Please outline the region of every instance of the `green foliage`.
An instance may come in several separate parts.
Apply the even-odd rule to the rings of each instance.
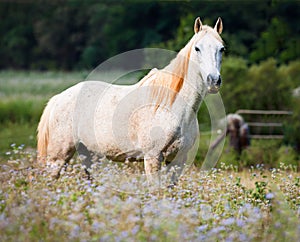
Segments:
[[[85,79],[86,73],[82,72],[62,73],[64,72],[34,72],[12,71],[2,71],[0,74],[0,123],[1,127],[0,132],[0,156],[6,156],[4,155],[11,143],[25,144],[30,147],[36,147],[36,130],[38,122],[44,107],[50,97],[60,92],[70,86]]]
[[[15,99],[13,100],[0,100],[0,123],[10,122],[17,123],[37,123],[42,112],[43,108],[43,107],[40,102],[36,102],[36,100],[29,100]]]
[[[278,157],[277,162],[278,162],[277,167],[281,167],[279,166],[282,165],[282,164],[286,166],[297,167],[298,165],[298,157],[296,151],[290,146],[282,146],[278,149],[277,154]]]
[[[278,70],[275,59],[271,58],[263,62],[259,65],[254,65],[250,67],[245,85],[245,96],[247,100],[248,105],[244,107],[251,109],[274,110],[281,110],[287,109],[290,102],[291,90],[289,83],[285,81],[285,77],[284,79],[277,70]],[[252,107],[249,106],[252,105]]]
[[[280,141],[274,140],[256,140],[258,141],[252,140],[251,145],[247,149],[243,150],[240,159],[241,165],[246,167],[255,166],[258,164],[263,164],[269,167],[277,167],[276,163],[278,159],[277,150],[279,146],[280,148]]]
[[[222,168],[235,170],[247,168],[260,166],[262,163],[264,167],[273,168],[279,168],[284,166],[291,170],[300,170],[300,159],[299,154],[295,151],[294,147],[288,146],[283,145],[281,140],[252,140],[251,145],[246,149],[244,149],[240,155],[231,147],[229,145],[228,139],[226,139],[225,145],[223,149],[220,157],[216,166],[218,168]],[[194,162],[197,167],[201,167],[206,157],[209,145],[210,140],[210,136],[206,135],[201,135],[200,142],[196,158]]]
[[[243,58],[226,57],[223,62],[221,72],[223,84],[221,88],[221,95],[227,112],[231,113],[234,112],[249,102],[246,100],[247,96],[245,92],[246,87],[244,86],[250,81],[246,77],[248,73],[248,67],[246,62]]]
[[[292,61],[287,64],[283,65],[280,66],[278,70],[283,78],[284,78],[285,82],[289,84],[293,89],[299,87],[300,85],[300,61]]]
[[[10,153],[11,152],[7,153],[10,147],[10,145],[15,143],[16,142],[19,144],[26,144],[26,146],[31,147],[36,147],[36,133],[37,123],[32,124],[26,123],[22,124],[18,123],[4,123],[6,124],[1,124],[0,137],[0,159],[4,157],[9,157]]]
[[[235,167],[239,167],[240,165],[239,156],[237,152],[231,147],[228,147],[228,146],[224,148],[220,158],[218,161],[217,167],[221,167],[223,166],[228,167],[232,166]]]
[[[288,144],[293,146],[299,153],[300,151],[300,132],[299,134],[300,126],[300,97],[294,97],[292,100],[292,108],[293,114],[291,119],[286,122],[284,127],[285,129],[285,135],[284,142]]]
[[[1,1],[0,6],[0,15],[2,20],[0,28],[0,56],[0,68],[45,69],[61,69],[66,70],[80,68],[89,68],[94,67],[103,61],[116,54],[133,49],[154,46],[178,51],[193,34],[193,24],[201,9],[201,17],[204,24],[213,25],[219,16],[223,17],[224,27],[224,38],[228,54],[241,57],[256,63],[274,56],[279,63],[286,63],[299,58],[299,20],[292,16],[299,16],[299,1],[274,1],[270,4],[264,1],[224,2],[213,1],[195,2],[119,2],[71,1],[53,2],[17,2]]]
[[[276,17],[271,19],[271,22],[267,29],[261,33],[261,36],[254,45],[255,46],[255,50],[251,52],[250,56],[250,60],[256,62],[267,58],[271,56],[275,57],[282,63],[284,63],[294,59],[298,59],[299,55],[297,57],[300,40],[299,36],[294,36],[292,31],[287,24],[287,23]]]
[[[264,59],[265,59],[271,56],[277,56],[281,52],[281,48],[283,48],[285,38],[289,33],[290,32],[287,25],[282,21],[281,21],[277,18],[273,18],[270,24],[267,29],[261,33],[261,37],[258,40],[254,45],[256,47],[254,51],[252,52],[250,56],[250,60],[254,61],[258,61]]]
[[[153,47],[160,48],[177,51],[177,52],[185,46],[187,42],[192,36],[194,33],[193,28],[193,24],[195,20],[195,16],[190,13],[186,15],[181,17],[179,26],[177,29],[174,40],[173,38],[165,42],[162,42],[158,44],[157,43],[153,44]]]
[[[298,131],[300,128],[300,101],[299,94],[295,93],[295,89],[300,86],[300,61],[294,61],[284,65],[278,66],[276,60],[272,58],[255,65],[247,66],[246,60],[239,58],[228,57],[224,59],[222,69],[223,85],[221,89],[222,98],[225,106],[228,113],[233,113],[240,109],[285,110],[289,110],[293,111],[292,117],[284,119],[284,126],[283,131],[285,136],[284,143],[288,144],[300,151],[300,135]],[[257,162],[263,157],[259,157],[260,151],[255,148],[250,148],[249,153],[253,152],[252,156],[257,156]],[[269,130],[261,130],[261,132],[269,132]],[[248,164],[248,158],[244,161]],[[249,121],[245,115],[246,122]],[[256,160],[251,158],[249,160]]]
[[[63,90],[79,81],[83,80],[85,73],[60,73],[46,72],[42,73],[36,72],[15,72],[8,71],[0,73],[0,83],[1,87],[0,94],[0,123],[4,124],[11,123],[23,123],[36,124],[48,99],[55,94]]]
[[[222,97],[226,108],[228,112],[234,112],[239,109],[251,109],[274,110],[289,110],[294,107],[291,105],[292,93],[293,89],[298,85],[298,79],[299,69],[297,69],[300,61],[293,62],[289,65],[284,65],[279,68],[278,67],[275,59],[271,58],[256,65],[247,66],[245,60],[238,58],[231,58],[225,58],[222,67],[223,86],[222,86],[221,91]]]
[[[261,201],[265,200],[266,195],[266,191],[267,183],[263,181],[256,181],[255,184],[255,188],[250,190],[249,195],[247,195],[257,201]]]
[[[290,98],[290,108],[293,112],[291,119],[286,120],[285,125],[284,123],[285,137],[284,142],[294,147],[299,153],[300,151],[300,132],[299,134],[300,126],[300,71],[300,63],[299,61],[295,61],[288,64],[290,65],[285,65],[280,67],[280,73],[281,71],[283,77],[285,77],[286,81],[293,89],[294,90],[290,93],[292,94]]]

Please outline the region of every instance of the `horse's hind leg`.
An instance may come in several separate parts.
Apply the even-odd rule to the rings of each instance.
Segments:
[[[48,152],[47,165],[51,170],[51,176],[54,178],[59,178],[61,170],[65,164],[67,164],[69,161],[73,156],[75,152],[76,151],[75,146],[68,146],[64,148],[60,147],[53,147],[50,143],[48,147]]]

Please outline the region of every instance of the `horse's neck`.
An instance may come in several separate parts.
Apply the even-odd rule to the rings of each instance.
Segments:
[[[188,70],[188,71],[185,77],[184,82],[182,88],[178,94],[185,102],[188,106],[192,108],[194,112],[198,112],[201,103],[205,95],[205,90],[203,85],[203,81],[200,75],[195,70],[190,64]]]

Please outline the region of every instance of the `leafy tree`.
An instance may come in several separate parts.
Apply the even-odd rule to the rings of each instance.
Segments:
[[[192,24],[195,18],[200,15],[204,24],[213,25],[218,17],[222,17],[224,24],[224,32],[222,36],[225,41],[228,55],[241,57],[255,64],[272,57],[280,64],[299,59],[300,49],[299,33],[300,29],[299,18],[295,17],[300,15],[300,3],[296,1],[261,1],[223,2],[217,1],[185,2],[129,2],[87,1],[69,0],[56,2],[47,1],[41,2],[27,1],[0,1],[0,15],[1,19],[0,32],[1,37],[0,42],[0,68],[30,68],[47,69],[51,68],[62,69],[89,68],[95,66],[113,55],[133,49],[153,46],[162,47],[174,50],[179,50],[193,34]]]
[[[283,21],[275,17],[271,21],[270,26],[266,30],[261,33],[261,37],[258,40],[254,45],[255,47],[254,51],[250,54],[250,59],[255,62],[258,61],[263,60],[271,56],[278,58],[279,61],[288,61],[293,59],[297,56],[294,55],[300,54],[299,50],[297,50],[297,41],[300,45],[300,38],[293,37],[290,29],[288,25]]]
[[[85,38],[86,20],[85,15],[81,10],[80,5],[73,6],[67,2],[60,3],[58,4],[48,5],[47,7],[40,10],[45,13],[46,17],[40,19],[35,22],[34,27],[38,45],[36,52],[38,57],[47,61],[52,60],[59,63],[56,63],[56,68],[63,69],[71,69],[76,63],[85,44]],[[46,13],[45,11],[50,11]]]
[[[244,59],[240,58],[229,57],[225,57],[223,61],[221,72],[222,76],[222,80],[223,84],[221,88],[221,92],[222,98],[226,108],[226,112],[232,113],[245,106],[248,103],[245,99],[245,94],[246,86],[248,81],[246,77],[248,73],[248,68],[247,63]]]
[[[28,68],[33,60],[32,55],[32,51],[35,44],[36,44],[33,32],[33,28],[32,24],[34,17],[34,13],[32,8],[33,4],[24,5],[9,3],[0,5],[0,14],[1,18],[0,31],[0,53],[1,57],[0,62],[0,68],[6,67],[19,68]]]
[[[234,112],[239,109],[246,109],[285,110],[289,110],[291,107],[290,103],[291,101],[291,94],[293,89],[296,85],[292,80],[299,72],[296,68],[299,64],[299,62],[295,62],[291,66],[289,65],[278,69],[276,60],[272,58],[262,62],[258,65],[252,65],[249,68],[245,60],[238,58],[234,58],[230,57],[225,59],[222,66],[223,85],[221,89],[221,92],[224,103],[228,112]]]

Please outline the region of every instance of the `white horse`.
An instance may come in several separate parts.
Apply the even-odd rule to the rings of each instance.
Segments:
[[[195,142],[199,134],[198,125],[196,114],[200,106],[201,101],[206,94],[218,92],[221,82],[220,72],[222,56],[224,49],[223,42],[220,36],[223,28],[222,19],[218,18],[214,28],[203,25],[199,17],[195,20],[194,29],[195,34],[187,44],[170,63],[163,70],[153,69],[140,81],[133,85],[126,86],[114,85],[98,81],[88,81],[80,83],[51,98],[42,114],[38,129],[38,161],[49,164],[53,167],[53,175],[59,176],[61,168],[71,159],[76,150],[90,158],[89,152],[115,161],[136,160],[143,160],[145,172],[148,179],[153,179],[152,175],[158,171],[163,160],[167,164],[174,161],[178,165],[184,164],[188,152]]]

